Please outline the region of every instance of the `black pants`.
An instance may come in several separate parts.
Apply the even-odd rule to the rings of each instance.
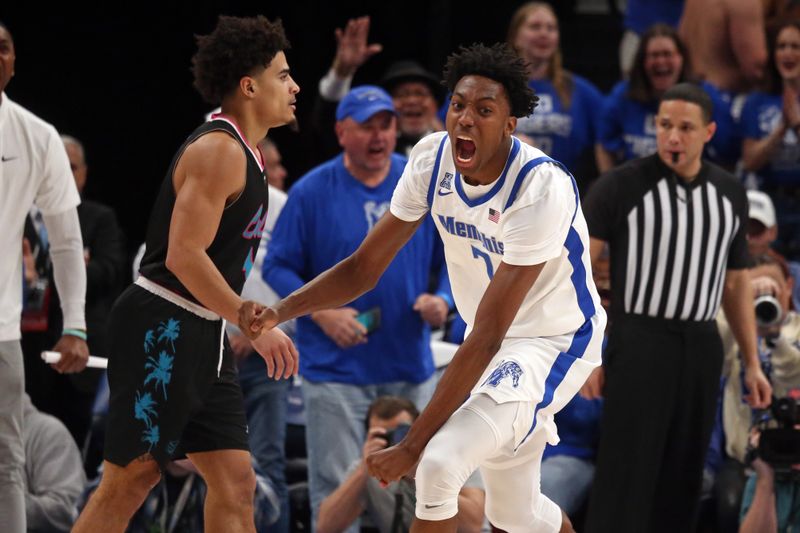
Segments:
[[[680,533],[693,531],[698,510],[704,460],[714,422],[723,352],[715,322],[694,323],[625,316],[615,320],[605,360],[606,370],[605,401],[596,471],[587,520],[587,532],[640,533],[654,532]]]
[[[25,375],[25,387],[34,405],[43,412],[53,415],[64,423],[74,438],[79,449],[83,448],[92,420],[92,411],[98,383],[103,370],[88,368],[77,374],[59,374],[40,358],[41,351],[52,349],[61,335],[44,332],[40,333],[23,333],[21,344],[24,353]],[[104,356],[104,351],[92,351],[93,346],[90,342],[90,353]]]

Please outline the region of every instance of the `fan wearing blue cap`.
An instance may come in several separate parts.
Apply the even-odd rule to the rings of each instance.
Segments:
[[[375,287],[347,306],[319,311],[298,320],[295,342],[303,355],[301,365],[307,422],[306,435],[309,457],[309,488],[314,523],[323,500],[345,480],[348,467],[362,457],[368,405],[379,395],[389,394],[407,398],[417,405],[426,405],[434,388],[434,366],[430,348],[430,326],[440,326],[446,319],[452,300],[443,259],[442,245],[431,218],[427,216],[407,245],[398,254]],[[338,104],[334,129],[343,153],[315,168],[293,185],[273,232],[263,270],[264,280],[283,298],[350,255],[385,213],[406,165],[406,158],[395,153],[397,119],[391,96],[381,87],[366,85],[351,89]],[[436,294],[427,293],[432,271],[438,273]],[[357,522],[345,531],[358,531]]]
[[[379,87],[371,85],[363,85],[352,89],[338,105],[336,115],[337,121],[342,121],[349,117],[359,123],[363,123],[377,113],[384,111],[388,111],[392,116],[396,114],[392,99],[388,93],[383,89]]]
[[[390,156],[394,151],[396,140],[396,113],[390,96],[380,87],[368,85],[353,88],[337,106],[335,130],[339,145],[343,148],[344,165],[356,179],[367,185],[373,186],[383,181],[391,164]]]

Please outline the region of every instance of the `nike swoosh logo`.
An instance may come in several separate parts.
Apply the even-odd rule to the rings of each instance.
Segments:
[[[0,158],[2,161],[3,162],[10,161],[18,158],[18,156],[14,156],[10,157],[3,156]]]
[[[423,506],[427,509],[431,509],[440,507],[444,505],[444,504],[431,505],[425,504],[425,506]]]
[[[446,192],[444,193],[440,190],[437,191],[437,192],[439,196],[446,196],[454,193],[453,192],[453,191]]]

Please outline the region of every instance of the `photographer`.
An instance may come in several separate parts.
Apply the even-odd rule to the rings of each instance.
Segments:
[[[784,397],[789,389],[800,386],[800,350],[796,344],[800,339],[800,315],[788,309],[794,281],[776,259],[765,254],[754,258],[754,266],[748,270],[755,300],[758,327],[759,347],[759,356],[768,373],[776,398]],[[741,463],[745,461],[753,410],[742,400],[744,393],[741,376],[742,370],[738,347],[726,323],[721,317],[718,322],[725,352],[723,375],[726,379],[723,401],[723,420],[726,439],[726,453]],[[765,296],[773,296],[772,302],[766,301]]]
[[[759,533],[767,531],[783,533],[800,530],[800,463],[792,464],[771,464],[772,460],[768,454],[764,453],[764,442],[767,438],[767,433],[762,434],[760,430],[754,429],[751,443],[756,450],[756,455],[751,465],[754,473],[748,480],[743,496],[740,533]],[[783,399],[791,408],[794,424],[789,426],[795,431],[800,431],[798,416],[800,412],[800,389],[794,389],[788,398]],[[791,452],[794,456],[800,453],[800,448],[792,445]],[[786,419],[782,423],[785,428]]]
[[[362,449],[362,457],[351,466],[344,481],[328,496],[322,501],[316,528],[318,533],[333,533],[345,530],[366,510],[374,526],[382,533],[407,532],[414,516],[415,500],[414,480],[404,479],[385,488],[381,487],[378,481],[367,474],[365,459],[368,455],[400,440],[419,414],[413,403],[406,399],[393,396],[380,396],[370,405],[367,418],[368,424],[367,437]],[[484,505],[485,493],[477,470],[467,481],[458,496],[458,532],[479,532],[484,522]]]
[[[753,266],[748,271],[753,291],[759,338],[759,356],[774,389],[774,397],[780,399],[786,397],[789,390],[800,386],[800,350],[797,345],[800,338],[800,315],[788,309],[793,282],[782,263],[770,255],[764,254],[755,257]],[[725,384],[723,399],[723,420],[727,455],[731,458],[723,468],[725,475],[719,474],[717,481],[717,497],[720,502],[735,505],[734,513],[739,515],[736,500],[747,480],[744,473],[754,411],[743,401],[742,368],[738,347],[723,317],[719,317],[718,321],[725,354],[723,373]],[[748,497],[755,508],[751,519],[741,527],[754,524],[756,529],[743,529],[743,531],[775,531],[774,527],[770,529],[762,522],[763,518],[754,519],[759,510],[763,510],[761,496],[753,501],[754,488],[767,482],[771,476],[759,474],[772,468],[759,460],[752,465],[759,483],[754,478],[749,482],[742,508],[746,511],[751,507]],[[725,505],[724,514],[728,514],[729,505]]]

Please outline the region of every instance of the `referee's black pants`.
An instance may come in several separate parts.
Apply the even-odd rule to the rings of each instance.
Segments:
[[[693,533],[698,510],[704,462],[715,418],[723,351],[715,322],[682,322],[627,315],[615,319],[604,360],[606,376],[604,393],[605,399],[596,471],[587,519],[587,532],[592,533]]]

